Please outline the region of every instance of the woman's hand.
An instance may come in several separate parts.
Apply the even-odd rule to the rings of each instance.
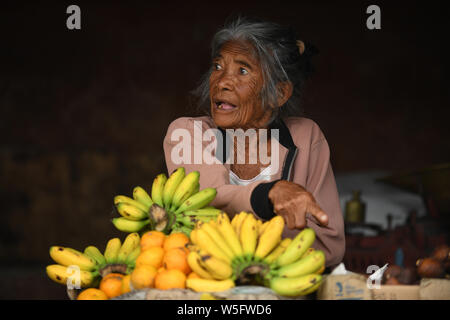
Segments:
[[[268,196],[273,205],[274,211],[276,214],[282,216],[286,221],[288,228],[293,229],[295,228],[300,229],[306,227],[306,214],[309,213],[317,218],[317,219],[321,225],[328,225],[328,217],[317,204],[313,196],[303,187],[295,183],[284,180],[281,180],[275,183],[269,192]]]

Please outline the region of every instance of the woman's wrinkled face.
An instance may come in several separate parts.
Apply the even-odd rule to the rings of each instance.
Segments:
[[[271,115],[270,110],[264,110],[261,99],[261,91],[263,87],[263,76],[259,61],[255,56],[253,47],[249,43],[237,41],[230,41],[223,45],[218,56],[213,59],[213,69],[209,80],[210,90],[211,114],[216,125],[222,128],[244,129],[253,128],[261,128],[265,126]]]

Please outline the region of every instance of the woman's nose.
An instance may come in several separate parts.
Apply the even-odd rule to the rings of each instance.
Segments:
[[[234,84],[232,76],[226,73],[225,73],[219,78],[218,83],[218,88],[221,90],[233,90],[234,86]]]

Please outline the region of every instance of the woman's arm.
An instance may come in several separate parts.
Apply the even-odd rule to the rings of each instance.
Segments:
[[[306,214],[307,227],[313,228],[316,233],[316,240],[313,246],[318,249],[323,250],[326,255],[326,266],[334,266],[341,262],[345,252],[345,244],[344,223],[335,179],[330,162],[330,152],[328,144],[324,137],[311,146],[308,164],[308,176],[306,180],[305,189],[309,191],[314,198],[316,202],[328,217],[328,222],[326,226],[321,225],[315,217],[310,214]]]

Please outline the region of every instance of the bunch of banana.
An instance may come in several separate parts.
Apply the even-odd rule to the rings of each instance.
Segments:
[[[220,212],[218,209],[208,206],[216,195],[216,189],[212,188],[206,188],[199,191],[199,181],[200,175],[198,171],[193,171],[186,175],[184,167],[179,167],[167,178],[166,174],[162,173],[156,176],[153,182],[150,194],[145,191],[142,187],[138,186],[133,189],[133,198],[122,195],[115,196],[114,200],[114,204],[117,211],[121,216],[113,219],[112,221],[116,228],[124,232],[142,232],[148,230],[154,230],[161,231],[167,234],[171,232],[183,232],[189,235],[194,226],[197,221],[207,221],[211,219],[215,219]]]
[[[190,239],[193,244],[190,248],[188,262],[192,270],[203,279],[190,279],[186,283],[187,287],[197,291],[220,291],[232,288],[236,283],[243,284],[256,284],[268,286],[280,295],[289,296],[305,295],[314,292],[320,285],[325,265],[325,257],[324,253],[311,247],[315,239],[315,232],[309,228],[304,229],[293,239],[288,238],[282,239],[282,234],[285,224],[284,220],[281,216],[277,216],[264,223],[256,218],[252,213],[240,212],[230,221],[226,213],[221,212],[216,221],[197,222],[195,229],[190,233]]]
[[[130,273],[135,267],[135,261],[139,255],[140,251],[140,237],[138,233],[130,233],[125,239],[122,245],[120,238],[114,238],[109,240],[103,253],[96,247],[92,245],[85,248],[83,252],[71,248],[59,246],[52,246],[49,251],[51,258],[58,264],[53,264],[46,267],[46,271],[49,278],[58,283],[65,285],[70,285],[70,281],[73,286],[83,288],[96,286],[100,278],[111,272],[118,272],[126,274]]]

